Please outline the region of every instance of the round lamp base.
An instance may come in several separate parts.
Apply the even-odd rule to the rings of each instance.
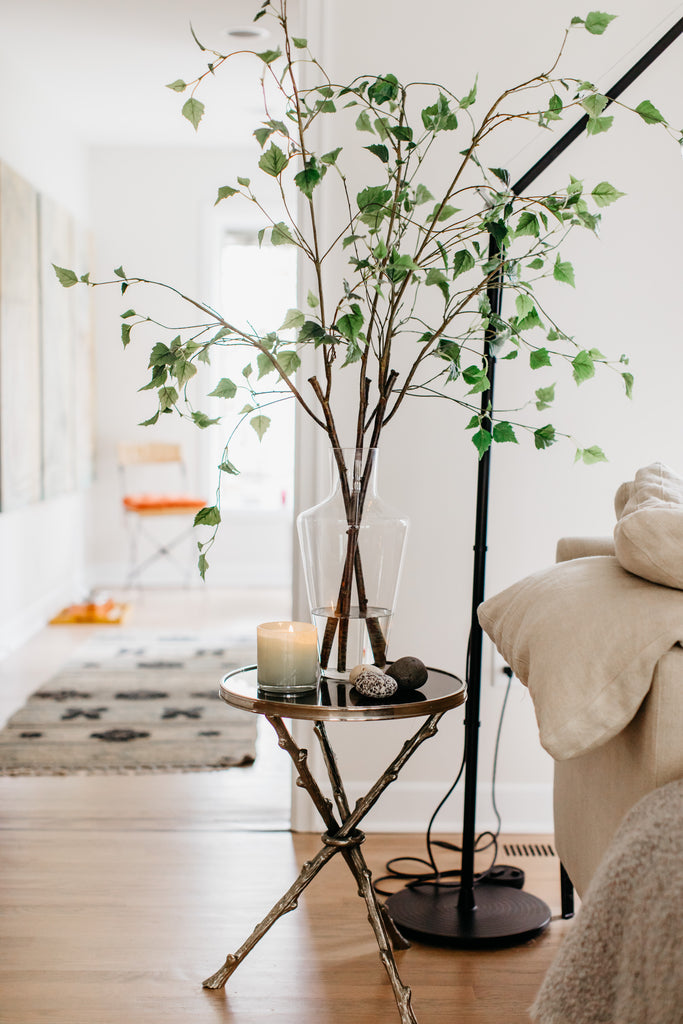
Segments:
[[[404,889],[386,899],[386,906],[390,916],[398,928],[407,935],[429,942],[471,949],[521,944],[533,938],[547,927],[551,918],[550,908],[540,899],[517,888],[495,884],[474,884],[475,906],[473,910],[463,911],[458,908],[459,889],[438,889],[432,886]]]

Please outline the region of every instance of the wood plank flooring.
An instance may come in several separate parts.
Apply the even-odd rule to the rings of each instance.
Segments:
[[[0,778],[0,1024],[248,1024],[396,1024],[399,1017],[366,915],[344,861],[337,857],[314,880],[295,911],[279,920],[220,992],[201,989],[201,982],[240,944],[295,878],[302,862],[320,848],[318,835],[292,834],[272,820],[236,823],[229,810],[231,772],[143,777]],[[558,863],[554,857],[502,857],[498,859],[527,871],[527,890],[546,900],[555,916],[548,930],[530,944],[505,950],[478,952],[449,950],[419,943],[396,955],[402,978],[413,990],[413,1005],[420,1024],[529,1024],[527,1009],[570,924],[559,919]],[[0,682],[6,682],[5,703],[11,702],[58,658],[53,649],[41,663],[38,648],[57,644],[64,655],[68,643],[55,635],[36,639],[31,657],[42,669],[11,670],[22,662],[19,651],[0,665]],[[365,856],[377,876],[391,856],[425,853],[421,836],[372,834],[364,845]]]

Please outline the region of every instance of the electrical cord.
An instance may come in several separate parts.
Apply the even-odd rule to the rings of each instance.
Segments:
[[[445,840],[432,840],[432,830],[437,816],[456,788],[462,776],[465,765],[465,751],[455,779],[433,812],[429,821],[426,834],[427,859],[413,856],[400,856],[389,860],[385,866],[386,874],[373,881],[373,888],[379,896],[392,896],[394,891],[381,888],[381,883],[396,879],[404,883],[406,888],[429,886],[435,889],[456,888],[460,887],[461,868],[439,869],[434,852],[435,848],[455,853],[462,854],[462,847]],[[493,856],[488,868],[475,876],[475,880],[480,882],[490,876],[496,863],[498,851],[498,838],[503,824],[495,799],[495,787],[498,757],[503,722],[513,676],[512,668],[505,666],[504,671],[508,680],[499,718],[495,741],[492,774],[491,798],[497,825],[495,832],[488,830],[476,835],[473,851],[480,853],[493,848]],[[468,642],[467,663],[469,677],[470,646]],[[407,870],[407,865],[419,865],[420,869]]]

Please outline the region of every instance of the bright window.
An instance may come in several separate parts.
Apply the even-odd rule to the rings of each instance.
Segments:
[[[258,245],[256,234],[225,233],[220,254],[220,294],[219,307],[235,326],[254,329],[260,332],[277,331],[288,309],[296,306],[296,249],[291,246]],[[272,421],[261,442],[246,418],[230,443],[229,459],[240,471],[240,477],[223,475],[221,506],[225,510],[270,510],[291,508],[293,483],[294,433],[294,403],[291,399],[271,403],[263,412]],[[252,380],[258,375],[254,350],[246,346],[213,350],[211,360],[212,378],[228,377],[239,386],[246,383],[242,370],[251,362],[254,368]],[[215,439],[213,455],[215,465],[220,462],[229,430],[212,432]],[[230,409],[237,413],[249,400],[248,391],[242,389],[230,403]],[[275,375],[269,375],[260,381],[263,386],[277,386]],[[232,416],[225,416],[225,426],[231,428]],[[282,338],[288,333],[278,332]]]

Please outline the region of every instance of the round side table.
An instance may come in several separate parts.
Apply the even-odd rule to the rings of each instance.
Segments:
[[[378,901],[372,886],[372,877],[360,847],[366,835],[357,827],[423,741],[435,735],[441,717],[449,710],[462,704],[466,696],[466,685],[454,674],[430,668],[427,682],[416,691],[400,691],[390,699],[378,700],[363,697],[349,684],[323,678],[316,689],[291,696],[262,691],[257,685],[256,666],[250,666],[228,674],[222,681],[219,690],[220,698],[232,706],[265,716],[277,733],[280,747],[291,757],[298,776],[297,783],[308,792],[326,827],[319,853],[304,864],[297,879],[236,952],[227,956],[223,966],[203,983],[206,988],[221,988],[237,967],[279,917],[296,907],[300,895],[325,864],[337,853],[341,853],[356,881],[359,893],[365,900],[382,961],[387,971],[403,1024],[418,1024],[411,1005],[411,990],[401,982],[392,950],[410,946],[394,925],[383,904]],[[371,722],[403,718],[426,718],[368,792],[350,808],[335,754],[327,735],[325,722]],[[312,720],[332,789],[339,819],[330,800],[325,797],[308,767],[306,750],[298,747],[282,719]]]

